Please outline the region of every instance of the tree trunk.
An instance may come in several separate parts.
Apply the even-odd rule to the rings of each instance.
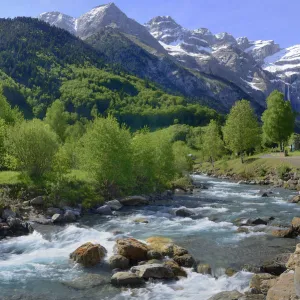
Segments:
[[[240,154],[242,165],[244,162],[244,152],[240,152],[242,153]]]
[[[210,156],[211,163],[213,168],[214,168],[214,161],[212,156]]]

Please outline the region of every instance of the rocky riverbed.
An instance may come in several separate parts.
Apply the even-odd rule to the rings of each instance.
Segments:
[[[256,298],[242,295],[251,291],[253,273],[268,273],[270,278],[264,279],[277,281],[281,273],[287,270],[286,264],[298,241],[297,220],[291,225],[292,218],[300,216],[300,204],[288,202],[295,196],[296,192],[275,188],[263,195],[261,186],[240,184],[202,176],[194,176],[196,187],[192,193],[177,192],[172,200],[163,197],[142,203],[136,203],[137,198],[124,200],[121,206],[116,202],[107,204],[95,213],[82,216],[66,222],[66,214],[69,209],[48,212],[49,223],[39,221],[33,224],[34,231],[26,236],[8,237],[0,241],[0,299],[177,299],[223,299],[264,299],[266,295],[265,291],[256,293]],[[86,266],[77,254],[69,255],[84,245],[94,253]],[[291,239],[274,236],[274,231],[291,230],[295,232]],[[137,258],[132,256],[126,249],[136,249],[127,243],[136,243],[142,250]],[[136,280],[137,286],[130,284]]]

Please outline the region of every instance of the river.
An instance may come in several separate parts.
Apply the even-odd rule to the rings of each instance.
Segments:
[[[146,207],[139,207],[122,210],[115,216],[104,217],[94,216],[84,216],[78,224],[66,226],[38,226],[32,235],[8,239],[0,241],[0,299],[41,299],[45,300],[86,299],[113,299],[118,300],[127,299],[164,300],[189,299],[205,300],[218,292],[237,289],[242,292],[247,290],[252,273],[241,271],[232,277],[224,275],[225,268],[230,267],[239,270],[246,264],[257,265],[281,253],[293,252],[297,240],[271,237],[270,231],[280,225],[288,225],[293,217],[300,215],[300,206],[286,202],[296,193],[291,191],[274,188],[272,197],[262,198],[259,193],[262,187],[239,184],[217,179],[195,175],[193,180],[209,185],[207,190],[195,190],[193,195],[177,196],[171,201],[161,201]],[[214,276],[203,275],[188,271],[188,278],[173,282],[150,281],[143,289],[117,289],[108,284],[81,290],[70,288],[66,283],[89,273],[102,274],[108,281],[112,273],[105,264],[87,271],[69,261],[69,254],[84,242],[98,242],[108,250],[108,258],[113,252],[113,247],[118,236],[113,235],[114,230],[123,230],[124,235],[143,240],[151,236],[162,236],[172,238],[175,243],[188,249],[195,259],[211,265]],[[242,217],[271,217],[275,218],[269,226],[262,225],[249,228],[250,234],[236,232],[238,228],[233,221]],[[171,210],[183,206],[193,209],[197,216],[192,218],[175,217]],[[135,224],[134,219],[142,217],[147,218],[149,224]]]

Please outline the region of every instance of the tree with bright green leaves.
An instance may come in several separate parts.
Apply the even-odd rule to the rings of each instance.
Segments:
[[[81,167],[88,172],[91,178],[95,180],[103,194],[102,196],[110,198],[130,193],[133,182],[132,177],[132,162],[131,139],[131,135],[128,129],[119,125],[116,119],[110,116],[106,118],[97,118],[88,128],[81,140],[81,145],[79,155],[81,163]]]
[[[203,142],[202,147],[203,155],[210,160],[213,166],[214,166],[214,161],[220,157],[221,157],[224,152],[224,141],[222,140],[220,127],[219,126],[215,120],[211,120],[209,124],[205,129],[205,131],[203,135]]]
[[[23,115],[22,114],[18,109],[19,108],[12,108],[5,97],[2,93],[1,90],[1,86],[0,89],[0,119],[2,119],[4,120],[6,124],[13,124],[17,122],[17,121],[21,121],[23,119]]]
[[[176,173],[180,176],[184,175],[189,172],[192,171],[193,161],[191,156],[190,155],[190,150],[188,146],[182,141],[177,141],[173,143],[174,163],[174,165]]]
[[[0,118],[0,169],[3,168],[4,164],[5,152],[5,140],[6,134],[5,136],[6,129],[5,131],[6,127],[4,120]]]
[[[49,125],[38,119],[35,119],[31,121],[24,121],[16,124],[8,129],[7,139],[6,142],[7,152],[17,160],[17,168],[33,179],[39,179],[51,172],[52,170],[54,159],[59,146],[58,138],[55,132],[51,129]]]
[[[64,105],[62,101],[58,100],[57,100],[52,103],[52,104],[47,110],[45,119],[44,121],[54,130],[61,140],[62,141],[66,140],[65,139],[65,135],[68,124],[68,114],[66,113]]]
[[[264,141],[266,142],[277,143],[282,151],[284,150],[284,147],[294,131],[295,121],[295,114],[292,109],[290,101],[285,101],[283,94],[278,91],[273,91],[267,99],[267,108],[263,114],[262,118],[263,124],[262,128],[263,132]]]
[[[229,114],[223,129],[224,140],[227,147],[229,149],[233,152],[240,155],[242,163],[244,162],[243,158],[245,153],[257,147],[256,146],[260,144],[261,134],[260,135],[261,130],[257,120],[257,118],[251,106],[249,101],[246,100],[236,101]]]

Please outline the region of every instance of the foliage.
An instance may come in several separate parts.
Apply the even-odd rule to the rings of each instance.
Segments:
[[[87,170],[97,183],[103,192],[103,196],[110,198],[125,194],[131,191],[132,179],[131,144],[131,137],[128,129],[123,126],[120,127],[116,119],[110,116],[106,118],[97,118],[91,126],[87,130],[86,134],[82,138],[80,152],[81,165],[84,170]]]
[[[276,168],[276,171],[277,175],[280,179],[284,179],[284,177],[287,173],[291,171],[291,170],[290,166],[285,164],[282,164]]]
[[[237,101],[231,110],[226,121],[226,123],[223,129],[224,138],[226,146],[233,152],[240,154],[242,162],[243,158],[244,152],[249,151],[257,146],[260,142],[260,128],[253,110],[250,105],[250,101],[242,100],[241,101]]]
[[[18,168],[31,178],[37,178],[42,177],[51,171],[55,155],[58,148],[57,136],[48,125],[39,120],[35,119],[31,121],[25,121],[16,124],[12,127],[8,129],[7,140],[7,149],[9,153],[17,159]]]
[[[174,161],[175,170],[178,175],[181,176],[185,173],[192,171],[193,161],[191,156],[190,155],[190,150],[186,144],[182,141],[178,141],[173,144],[173,151],[175,160]]]
[[[262,126],[264,141],[269,142],[278,143],[282,151],[283,151],[285,145],[294,131],[295,121],[295,115],[292,109],[290,101],[284,101],[284,95],[278,91],[273,91],[267,99],[267,108],[263,114],[262,118],[263,124],[263,128]]]
[[[204,156],[206,156],[211,162],[213,165],[215,160],[221,157],[221,156],[224,152],[224,143],[221,136],[221,131],[216,121],[212,120],[211,121],[208,126],[207,126],[203,135],[203,144],[202,149]]]

